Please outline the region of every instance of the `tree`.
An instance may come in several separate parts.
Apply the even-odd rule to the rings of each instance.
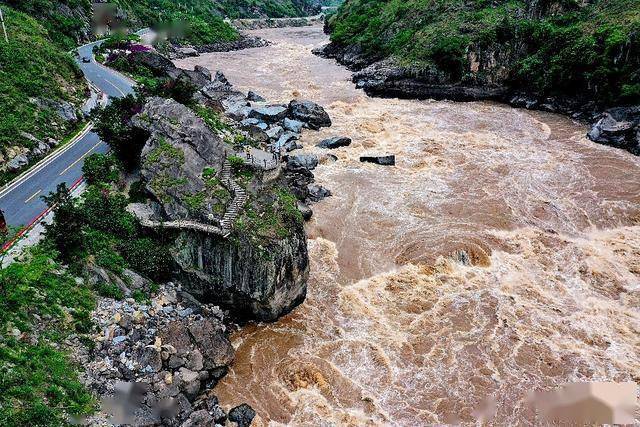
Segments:
[[[80,211],[77,207],[71,194],[65,183],[61,183],[57,187],[56,191],[42,197],[42,199],[54,213],[55,219],[52,223],[46,225],[46,238],[52,242],[64,260],[69,260],[81,248],[82,242],[82,235],[81,231],[83,223],[82,215]]]
[[[95,123],[94,129],[99,136],[108,144],[126,169],[131,170],[138,166],[140,161],[140,153],[149,135],[145,130],[133,126],[131,120],[133,116],[141,112],[144,99],[139,96],[128,95],[126,97],[115,99],[105,109],[94,110],[93,114]]]

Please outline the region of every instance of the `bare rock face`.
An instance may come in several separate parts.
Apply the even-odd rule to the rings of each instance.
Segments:
[[[235,241],[214,236],[192,233],[181,233],[176,242],[174,258],[182,270],[180,280],[191,293],[202,301],[210,301],[229,309],[238,318],[272,321],[287,313],[304,301],[306,295],[309,266],[306,237],[302,224],[290,233],[290,237],[272,242],[268,247],[258,248],[242,237]]]
[[[148,131],[151,136],[144,147],[141,156],[141,174],[146,184],[146,188],[160,203],[164,214],[169,220],[190,219],[208,220],[208,213],[217,212],[216,217],[220,217],[228,200],[224,188],[217,183],[224,161],[232,151],[192,110],[173,100],[162,98],[152,98],[147,102],[142,112],[133,118],[134,125]]]

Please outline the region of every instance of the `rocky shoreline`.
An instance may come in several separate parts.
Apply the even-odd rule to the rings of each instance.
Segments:
[[[389,59],[380,60],[366,56],[358,46],[339,46],[332,42],[327,45],[312,52],[318,56],[333,59],[353,71],[353,82],[370,96],[412,99],[428,99],[462,101],[474,101],[491,100],[506,103],[515,107],[563,114],[592,126],[587,136],[594,142],[627,150],[636,155],[640,155],[640,106],[624,106],[608,109],[604,109],[591,99],[546,97],[514,90],[505,86],[497,85],[469,85],[448,83],[442,76],[402,66]]]
[[[187,426],[250,425],[255,413],[246,403],[226,412],[211,390],[227,372],[235,353],[228,336],[235,323],[249,320],[274,321],[305,301],[309,266],[304,220],[313,216],[310,204],[330,195],[330,191],[314,183],[313,166],[297,162],[289,152],[301,147],[297,142],[304,129],[315,130],[332,125],[330,117],[320,105],[304,100],[292,100],[288,105],[270,104],[257,93],[245,94],[235,90],[220,71],[213,75],[208,69],[182,70],[157,52],[147,51],[126,54],[126,60],[172,82],[183,82],[194,88],[191,108],[170,98],[149,97],[128,123],[148,136],[140,155],[140,169],[123,179],[131,184],[138,178],[146,200],[129,204],[127,209],[150,234],[160,229],[172,242],[173,280],[155,288],[151,281],[128,269],[122,278],[96,265],[87,266],[92,286],[116,285],[127,298],[122,301],[102,297],[91,317],[98,330],[91,338],[94,345],[87,348],[80,343],[71,347],[81,349],[74,357],[85,368],[84,383],[102,399],[101,412],[87,421],[92,425],[115,424]],[[251,228],[250,220],[269,225],[267,230]],[[147,300],[131,298],[141,293],[153,295]],[[202,117],[217,116],[214,127]],[[277,205],[286,215],[271,211]],[[291,193],[291,199],[281,193],[283,188]]]

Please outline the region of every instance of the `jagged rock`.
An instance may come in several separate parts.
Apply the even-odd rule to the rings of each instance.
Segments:
[[[16,172],[18,171],[27,165],[28,165],[29,161],[29,160],[26,154],[21,154],[16,156],[9,161],[6,166],[6,170],[10,172]]]
[[[149,132],[151,136],[143,148],[141,156],[141,175],[145,182],[147,191],[163,203],[159,204],[163,214],[171,220],[184,219],[190,215],[191,209],[184,195],[197,194],[205,191],[206,185],[202,175],[205,168],[209,167],[220,173],[224,161],[231,153],[229,148],[220,137],[212,132],[203,120],[196,116],[193,111],[171,99],[159,98],[151,98],[146,103],[141,113],[133,117],[132,121],[134,125]],[[219,203],[212,194],[201,202],[204,205]],[[205,222],[208,216],[204,210],[200,214],[200,219]]]
[[[304,127],[304,123],[300,121],[287,118],[285,118],[283,122],[283,125],[284,129],[294,133],[300,133]]]
[[[174,258],[181,269],[180,280],[189,291],[202,301],[213,301],[230,309],[236,317],[272,321],[290,311],[305,299],[309,267],[305,233],[301,224],[291,224],[288,238],[273,241],[263,249],[257,248],[251,243],[245,241],[241,234],[237,243],[218,237],[192,233],[180,233],[174,245]],[[262,251],[269,252],[269,260],[265,259]]]
[[[311,154],[301,154],[299,155],[289,156],[287,160],[287,168],[293,169],[297,169],[304,168],[302,169],[312,170],[316,168],[318,164],[318,156]]]
[[[206,68],[198,66],[193,70],[189,70],[181,69],[174,65],[172,61],[156,52],[152,51],[147,51],[143,52],[134,52],[129,55],[129,60],[135,64],[139,64],[151,69],[156,75],[174,80],[185,80],[199,90],[211,83],[211,73]]]
[[[31,160],[33,160],[39,158],[43,156],[49,152],[51,148],[48,144],[42,141],[37,141],[37,142],[33,148],[32,148],[29,156]]]
[[[330,127],[332,124],[330,117],[323,107],[311,101],[303,100],[292,100],[289,105],[288,108],[289,117],[296,120],[304,122],[310,128],[316,130],[320,129],[322,127]]]
[[[292,132],[284,132],[275,144],[276,151],[283,147],[286,148],[288,147],[290,143],[298,139],[300,135]],[[298,145],[294,143],[294,148],[290,149],[287,149],[287,151],[292,151],[292,149],[294,149],[298,147]]]
[[[334,137],[332,138],[326,139],[317,144],[318,148],[334,149],[349,146],[352,142],[351,138],[345,137]]]
[[[640,106],[634,107],[624,107],[607,110],[597,122],[593,125],[588,133],[588,137],[594,142],[628,150],[634,154],[640,155]]]
[[[201,383],[200,378],[198,373],[190,370],[186,368],[182,367],[179,372],[176,376],[176,380],[180,383],[180,389],[184,392],[186,396],[192,398],[196,396],[200,390]]]
[[[194,411],[187,420],[180,427],[215,427],[215,420],[213,416],[207,411],[203,409],[203,410]]]
[[[145,290],[149,288],[151,282],[137,273],[129,269],[125,269],[122,273],[123,276],[127,281],[130,285],[129,288],[134,289]]]
[[[395,165],[395,155],[387,155],[385,156],[361,156],[360,159],[361,162],[366,162],[384,166],[391,166]]]
[[[284,131],[282,127],[278,126],[274,126],[266,131],[266,135],[267,135],[269,139],[276,139],[276,140],[282,135]]]
[[[256,415],[255,411],[247,404],[242,404],[233,408],[229,411],[228,418],[229,420],[237,423],[238,427],[250,427],[251,423]]]
[[[249,113],[249,118],[255,118],[261,121],[268,123],[276,123],[285,118],[287,114],[287,108],[282,106],[276,105],[268,106],[256,108],[252,109]]]
[[[172,255],[176,264],[176,277],[190,293],[203,302],[215,302],[228,308],[238,317],[274,320],[299,304],[306,297],[306,283],[308,276],[308,258],[305,233],[302,224],[291,225],[289,237],[273,241],[268,247],[270,259],[266,259],[246,235],[240,234],[234,243],[222,237],[220,226],[221,215],[217,217],[209,207],[219,203],[215,192],[209,191],[203,177],[204,168],[212,168],[220,179],[224,161],[234,152],[189,109],[171,100],[152,97],[145,105],[142,112],[133,118],[134,125],[148,131],[151,136],[142,150],[140,173],[148,191],[159,202],[157,211],[145,213],[141,211],[135,215],[148,223],[158,216],[167,223],[187,219],[211,228],[217,228],[218,232],[179,230]],[[204,207],[196,212],[185,196],[203,194],[197,202]],[[205,358],[205,369],[210,361],[206,358],[213,350],[201,351]]]
[[[304,147],[296,141],[295,140],[291,140],[287,142],[282,146],[284,148],[286,152],[290,152],[298,149],[302,149]]]
[[[258,102],[264,102],[266,101],[265,98],[264,98],[258,94],[252,91],[249,91],[247,97],[247,98],[249,101]]]
[[[181,47],[183,48],[178,48],[177,51],[180,55],[180,57],[184,58],[185,57],[195,57],[199,56],[199,55],[198,51],[194,48],[190,47]]]
[[[212,81],[212,76],[211,71],[207,68],[200,65],[196,65],[194,68],[194,72],[198,73],[203,76],[206,81],[206,85],[207,84]],[[216,77],[218,77],[218,74],[216,74]],[[226,76],[225,79],[226,81]]]
[[[308,198],[314,202],[318,202],[323,199],[332,195],[331,191],[327,189],[322,186],[316,184],[312,184],[308,186]]]
[[[300,212],[305,220],[305,221],[309,221],[312,217],[313,216],[313,212],[311,208],[307,205],[299,201],[297,203],[297,207]]]
[[[161,355],[159,350],[153,347],[145,346],[145,347],[138,349],[138,354],[136,358],[139,365],[141,369],[147,372],[160,372],[162,368],[162,360]]]

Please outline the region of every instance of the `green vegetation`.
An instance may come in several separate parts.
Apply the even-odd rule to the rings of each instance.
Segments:
[[[49,38],[46,30],[33,18],[7,7],[3,8],[10,43],[0,43],[0,91],[2,98],[0,105],[0,149],[5,150],[8,146],[18,145],[30,147],[33,143],[27,139],[20,136],[20,132],[27,132],[41,139],[47,137],[59,139],[73,130],[76,124],[67,122],[58,115],[53,106],[48,106],[53,102],[67,101],[76,104],[83,98],[86,85],[79,69],[70,54],[60,50]]]
[[[67,51],[76,47],[80,41],[81,35],[86,28],[91,12],[91,0],[2,0],[0,3],[6,3],[12,7],[33,17],[39,20],[47,31],[50,39],[63,50]]]
[[[77,373],[78,367],[73,364],[63,348],[58,344],[71,334],[85,334],[91,331],[90,313],[96,303],[92,291],[65,271],[61,265],[52,260],[58,255],[46,246],[33,248],[26,261],[14,263],[0,272],[0,326],[3,331],[0,346],[0,426],[53,426],[68,425],[69,415],[84,415],[92,413],[96,405],[91,395],[80,383]]]
[[[222,118],[221,114],[215,111],[211,108],[206,107],[201,105],[194,106],[195,113],[201,118],[202,118],[211,130],[218,133],[231,130],[231,126],[225,122]]]
[[[115,155],[123,164],[125,168],[129,170],[134,168],[139,165],[141,151],[145,143],[148,138],[148,134],[142,130],[132,125],[131,120],[133,116],[141,111],[144,99],[140,97],[136,97],[129,95],[126,97],[115,99],[106,107],[94,112],[95,132],[105,141],[107,141]]]
[[[80,266],[87,262],[94,263],[117,275],[121,274],[124,269],[132,269],[153,280],[162,281],[170,275],[171,259],[162,235],[148,235],[143,232],[134,216],[125,210],[130,199],[115,187],[107,174],[107,181],[94,180],[80,199],[73,199],[64,184],[59,186],[57,192],[43,198],[51,206],[55,205],[55,221],[47,227],[46,235],[48,241],[57,249],[59,259],[67,264]],[[109,289],[98,289],[102,295],[113,295]],[[108,164],[110,160],[96,159],[93,163]]]
[[[254,244],[261,246],[268,245],[270,241],[289,237],[296,227],[301,225],[304,221],[300,212],[297,208],[297,199],[284,188],[276,188],[260,196],[262,200],[250,200],[241,214],[236,221],[235,226],[236,232],[249,237]]]
[[[583,6],[572,0],[552,4],[520,0],[477,1],[433,0],[350,0],[343,4],[331,20],[332,40],[341,45],[358,44],[374,59],[393,57],[401,63],[415,68],[417,73],[440,72],[448,82],[502,82],[514,87],[543,94],[596,96],[605,103],[640,102],[640,4],[634,0],[595,0]],[[471,71],[470,51],[487,56],[497,52],[499,64],[506,66],[507,76],[501,75],[502,70],[488,69],[475,73]],[[533,9],[546,7],[555,12]]]
[[[83,175],[86,181],[90,184],[94,184],[99,182],[112,183],[118,180],[119,174],[119,161],[111,154],[108,155],[92,154],[85,159],[83,167]]]

